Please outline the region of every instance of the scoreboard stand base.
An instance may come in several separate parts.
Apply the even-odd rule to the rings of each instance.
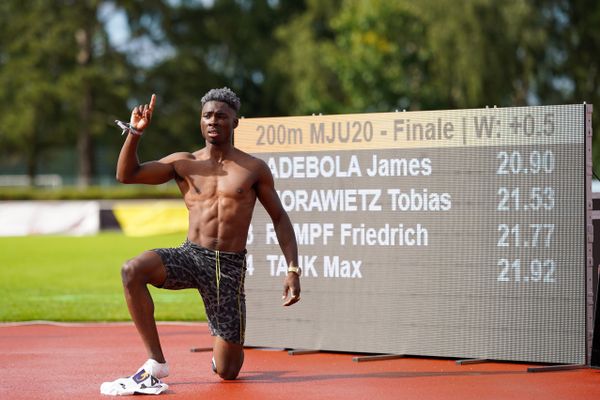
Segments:
[[[292,356],[299,355],[304,355],[320,353],[320,351],[318,350],[298,349],[294,350],[294,349],[288,351],[288,355]]]
[[[536,367],[531,367],[527,369],[527,372],[535,373],[542,372],[549,372],[560,371],[573,370],[587,368],[589,367],[586,365],[576,364],[572,364],[574,365],[556,365]]]
[[[404,355],[385,354],[383,355],[363,356],[353,357],[351,361],[355,362],[380,361],[387,360],[397,359],[406,357]]]
[[[462,360],[456,360],[456,364],[461,365],[467,365],[476,364],[488,362],[490,361],[486,359],[464,359]]]

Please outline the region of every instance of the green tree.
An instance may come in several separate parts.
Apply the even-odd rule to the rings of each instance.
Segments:
[[[87,186],[92,182],[95,168],[95,140],[102,140],[115,115],[125,108],[133,86],[132,69],[126,56],[112,47],[104,25],[99,19],[99,7],[113,2],[94,0],[57,0],[53,1],[35,0],[28,1],[6,0],[0,4],[0,68],[0,83],[4,89],[0,95],[0,138],[3,153],[19,153],[26,159],[28,175],[32,178],[36,175],[41,154],[54,146],[75,147],[78,157],[77,173],[79,186]],[[144,21],[150,11],[159,9],[162,2],[127,1],[122,4],[131,20]],[[137,35],[144,35],[143,24],[139,25]]]
[[[152,92],[159,94],[158,102],[151,128],[139,149],[143,159],[161,157],[165,152],[196,149],[203,144],[199,127],[200,99],[210,88],[228,86],[237,92],[242,102],[241,115],[247,117],[285,114],[288,110],[279,100],[280,86],[284,84],[280,76],[273,72],[271,60],[277,41],[274,37],[275,29],[303,10],[303,2],[276,2],[265,0],[244,1],[238,0],[216,0],[212,3],[194,2],[178,2],[171,6],[168,18],[163,18],[161,27],[165,41],[173,47],[172,54],[152,66],[145,72],[139,92],[145,94],[138,100],[145,103]]]
[[[290,60],[291,67],[282,72],[290,81],[288,95],[296,106],[295,113],[387,111],[400,108],[421,109],[479,107],[487,104],[508,105],[525,105],[532,87],[531,80],[547,39],[540,18],[536,17],[537,10],[526,2],[518,1],[495,2],[490,0],[465,0],[460,6],[449,0],[430,1],[426,2],[370,0],[341,0],[330,9],[316,1],[310,3],[307,12],[279,30],[278,35],[282,45],[277,58]]]
[[[270,61],[275,44],[272,31],[304,7],[302,2],[245,1],[217,0],[213,2],[153,0],[79,0],[27,1],[7,0],[0,5],[0,81],[4,89],[0,95],[0,152],[26,158],[30,177],[36,176],[41,158],[56,148],[67,147],[77,153],[77,172],[79,185],[86,186],[91,183],[99,163],[107,160],[95,161],[99,146],[108,151],[111,170],[122,140],[113,124],[114,118],[127,119],[133,105],[147,102],[151,93],[159,93],[157,112],[152,128],[140,149],[141,157],[159,157],[169,151],[196,147],[202,144],[198,127],[200,97],[210,88],[227,85],[236,90],[243,99],[243,116],[272,115],[284,112],[286,108],[279,103],[279,77],[272,73]],[[119,44],[111,42],[102,15],[108,8],[115,17],[126,19],[125,35],[129,40]]]
[[[489,0],[467,0],[460,7],[453,1],[441,0],[436,2],[426,2],[421,4],[423,14],[427,16],[426,46],[431,54],[431,89],[438,101],[431,104],[438,107],[457,108],[470,108],[488,105],[509,106],[518,106],[527,105],[535,88],[533,81],[544,59],[544,53],[549,39],[546,33],[546,27],[538,9],[530,2],[518,0],[511,0],[500,2]]]
[[[599,103],[598,67],[597,56],[600,52],[600,4],[591,0],[506,0],[465,0],[459,5],[450,0],[414,2],[407,0],[335,0],[329,1],[217,0],[210,2],[186,0],[5,0],[0,3],[0,143],[0,154],[5,158],[20,157],[26,160],[28,174],[33,177],[38,171],[40,157],[50,150],[66,146],[77,153],[79,184],[88,186],[100,161],[94,159],[100,146],[109,150],[111,170],[122,142],[112,120],[127,118],[133,105],[147,102],[152,92],[159,95],[154,121],[140,151],[143,159],[155,158],[171,151],[196,148],[202,144],[198,125],[200,98],[210,87],[229,86],[241,96],[243,117],[278,115],[480,107],[577,102]],[[102,14],[106,9],[126,18],[128,41],[117,45],[110,40]],[[594,113],[595,126],[599,126],[600,112]],[[594,154],[599,159],[600,147],[596,143]]]
[[[544,67],[540,72],[537,82],[537,95],[543,102],[562,103],[579,103],[586,102],[595,106],[592,124],[596,131],[600,131],[600,3],[592,0],[551,0],[545,1],[539,0],[537,6],[544,7],[543,17],[551,39],[545,54]],[[597,133],[593,139],[593,155],[595,170],[599,171],[600,157],[600,140]]]
[[[49,10],[42,1],[30,2],[26,12],[21,1],[5,1],[0,6],[1,33],[0,84],[3,89],[0,94],[0,142],[3,153],[7,155],[18,153],[25,156],[28,174],[32,178],[36,174],[37,160],[43,149],[61,142],[64,138],[64,131],[69,122],[55,117],[61,107],[59,86],[55,84],[61,77],[62,62],[61,55],[69,54],[68,44],[63,41],[66,34],[62,26],[54,23],[55,18],[59,17],[60,9]]]

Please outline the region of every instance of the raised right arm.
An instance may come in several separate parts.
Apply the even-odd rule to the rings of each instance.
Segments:
[[[137,153],[137,148],[141,136],[128,133],[118,158],[116,175],[116,179],[122,183],[161,184],[173,179],[176,175],[173,163],[179,159],[190,158],[190,153],[174,153],[157,161],[153,161],[140,164]],[[156,101],[156,97],[153,93],[150,103],[143,106],[136,106],[132,112],[130,122],[131,126],[140,132],[143,132],[150,122]]]
[[[140,136],[129,134],[120,152],[117,164],[116,178],[119,182],[127,184],[137,183],[142,184],[162,184],[172,179],[176,176],[173,164],[174,160],[185,158],[183,153],[175,153],[165,157],[157,161],[151,161],[140,164],[137,154],[137,148]]]

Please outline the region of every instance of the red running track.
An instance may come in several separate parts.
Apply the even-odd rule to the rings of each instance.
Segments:
[[[291,356],[282,350],[247,349],[245,364],[237,381],[222,382],[210,369],[211,352],[190,352],[193,347],[209,347],[213,344],[206,324],[159,324],[159,331],[172,374],[163,380],[171,386],[161,397],[184,399],[245,399],[249,400],[344,399],[348,400],[427,399],[478,399],[570,399],[600,399],[600,370],[586,368],[559,372],[527,373],[528,364],[491,362],[459,366],[453,359],[407,358],[370,362],[352,362],[352,354],[326,353]],[[99,393],[100,383],[133,373],[146,359],[142,345],[132,324],[0,324],[0,399],[107,399]]]

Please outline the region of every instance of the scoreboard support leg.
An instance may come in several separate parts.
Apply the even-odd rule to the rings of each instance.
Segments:
[[[579,369],[588,368],[588,365],[574,364],[568,365],[552,365],[536,367],[531,367],[527,368],[527,372],[533,373],[544,372],[563,371]],[[483,363],[488,362],[494,362],[486,359],[466,359],[464,360],[457,360],[455,364],[462,365],[467,365]]]
[[[488,362],[490,361],[486,359],[464,359],[462,360],[456,360],[456,364],[459,365],[463,365],[478,364]]]
[[[588,366],[586,365],[582,365],[577,364],[573,365],[557,365],[547,366],[535,367],[531,367],[527,369],[527,372],[535,373],[540,372],[545,372],[562,371],[579,369],[588,368]]]
[[[353,362],[359,362],[376,361],[389,360],[403,358],[406,356],[404,355],[385,354],[387,355],[362,356],[354,357],[352,359]]]
[[[297,355],[304,355],[320,353],[320,351],[318,350],[308,350],[300,349],[298,350],[290,350],[288,351],[288,355],[292,356]]]

